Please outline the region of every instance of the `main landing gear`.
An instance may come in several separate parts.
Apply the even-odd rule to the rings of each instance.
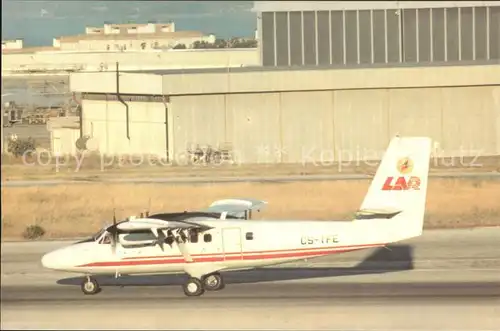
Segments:
[[[222,289],[225,287],[222,276],[218,273],[214,273],[204,276],[200,279],[192,277],[183,285],[183,289],[186,296],[200,296],[206,291],[204,290],[211,291],[217,291]]]
[[[89,276],[87,276],[84,280],[81,285],[82,292],[86,295],[91,295],[99,293],[101,289],[97,281],[93,278]]]
[[[225,286],[222,276],[218,273],[213,273],[203,276],[201,279],[192,277],[183,285],[183,289],[186,296],[201,296],[206,291],[215,291],[222,290]],[[82,292],[86,295],[93,295],[101,292],[101,288],[96,279],[90,276],[86,276],[81,285]]]

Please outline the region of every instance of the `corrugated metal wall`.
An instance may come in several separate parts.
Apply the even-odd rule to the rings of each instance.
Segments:
[[[262,57],[261,62],[263,66],[321,66],[330,65],[341,66],[346,65],[350,66],[385,63],[406,63],[426,65],[430,62],[444,63],[483,62],[500,59],[500,8],[497,3],[492,6],[482,5],[455,7],[451,4],[441,2],[444,8],[437,8],[431,3],[427,2],[427,8],[409,8],[377,9],[377,2],[373,8],[357,9],[314,10],[314,3],[307,8],[297,12],[285,7],[278,11],[262,12],[260,17]],[[408,2],[410,6],[415,2]]]

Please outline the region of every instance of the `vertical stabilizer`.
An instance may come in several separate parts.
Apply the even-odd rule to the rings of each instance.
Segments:
[[[397,241],[421,235],[423,228],[431,151],[431,139],[427,137],[394,137],[391,141],[365,197],[355,221],[362,228],[364,233],[369,233],[371,238],[389,242]]]

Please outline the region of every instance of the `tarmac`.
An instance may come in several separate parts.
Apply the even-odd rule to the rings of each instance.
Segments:
[[[180,176],[164,177],[131,177],[103,176],[99,178],[89,178],[81,177],[77,179],[57,179],[19,180],[11,180],[1,182],[1,187],[21,187],[71,185],[79,185],[100,183],[125,184],[150,184],[181,185],[204,184],[245,183],[278,183],[310,181],[360,180],[373,178],[372,176],[360,174],[347,174],[321,175],[298,175],[276,176],[232,176],[224,177],[220,176],[200,177],[184,177]],[[464,178],[480,180],[500,180],[500,172],[460,172],[438,172],[429,174],[429,178]]]
[[[201,297],[193,298],[184,297],[181,287],[185,275],[168,275],[99,278],[103,291],[95,296],[84,296],[79,287],[81,276],[47,270],[41,268],[40,259],[45,252],[71,243],[71,241],[2,243],[2,329],[13,328],[101,329],[105,328],[202,329],[240,329],[259,328],[317,330],[500,330],[500,227],[470,229],[425,231],[423,236],[383,248],[347,253],[250,271],[229,272],[223,274],[227,285],[223,291],[208,292]]]

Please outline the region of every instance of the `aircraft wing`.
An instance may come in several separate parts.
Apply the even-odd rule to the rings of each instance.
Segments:
[[[197,229],[203,231],[210,229],[212,227],[194,222],[184,221],[172,221],[156,219],[152,218],[147,219],[141,218],[143,219],[132,219],[126,222],[121,223],[117,224],[117,228],[123,231],[146,230],[150,230],[154,229],[159,230],[178,230]]]
[[[207,212],[225,213],[233,215],[237,217],[244,217],[247,212],[256,210],[259,211],[267,205],[266,201],[248,198],[233,198],[229,199],[215,200],[208,208],[203,210]]]

